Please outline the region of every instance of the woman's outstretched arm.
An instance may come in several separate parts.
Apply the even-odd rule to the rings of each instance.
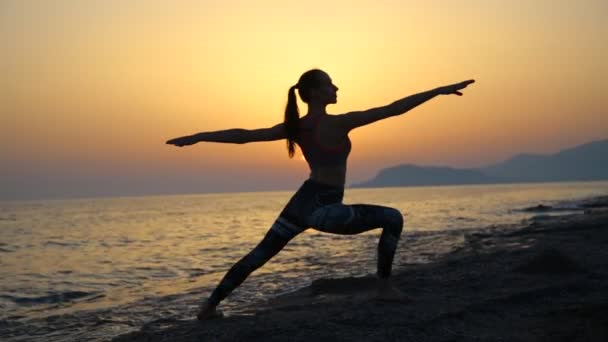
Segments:
[[[363,111],[352,112],[337,116],[337,123],[341,128],[346,130],[347,132],[355,128],[366,125],[385,118],[402,114],[439,95],[455,95],[462,96],[461,90],[467,87],[469,84],[474,83],[474,79],[442,87],[431,90],[406,97],[396,101],[388,105]]]
[[[202,141],[210,142],[231,143],[241,144],[258,141],[269,141],[285,139],[286,135],[283,122],[272,127],[252,130],[244,129],[230,129],[218,131],[207,132],[203,132],[187,136],[172,139],[167,141],[166,143],[180,147],[195,144]]]

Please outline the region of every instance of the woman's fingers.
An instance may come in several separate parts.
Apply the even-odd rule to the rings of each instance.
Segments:
[[[167,144],[174,145],[180,147],[181,147],[187,144],[185,140],[182,138],[176,138],[169,140],[165,143]]]
[[[464,94],[458,90],[460,90],[465,88],[470,84],[474,83],[476,81],[474,80],[468,80],[466,81],[465,81],[455,84],[452,93],[456,95],[461,96]]]
[[[458,85],[460,86],[459,89],[462,89],[475,82],[475,80],[469,80],[462,82]]]

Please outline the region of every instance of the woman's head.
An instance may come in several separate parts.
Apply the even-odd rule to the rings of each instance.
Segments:
[[[336,91],[339,89],[333,84],[329,75],[325,72],[319,69],[313,69],[302,74],[296,86],[301,99],[305,103],[310,104],[315,102],[324,105],[332,103],[336,103]]]
[[[291,159],[295,152],[295,141],[298,131],[299,109],[298,111],[297,100],[295,94],[295,89],[297,89],[302,101],[308,104],[321,105],[323,106],[328,104],[337,102],[337,98],[336,93],[338,89],[333,83],[328,74],[321,70],[317,69],[313,69],[303,73],[297,84],[290,88],[288,94],[288,100],[285,111],[284,122],[284,126],[287,134],[287,140],[288,154]]]

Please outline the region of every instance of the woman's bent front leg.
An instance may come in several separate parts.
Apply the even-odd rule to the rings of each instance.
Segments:
[[[382,279],[388,278],[391,274],[393,260],[398,243],[403,227],[403,215],[396,209],[382,206],[362,204],[347,205],[340,203],[334,203],[318,209],[310,216],[310,223],[312,227],[320,231],[338,234],[357,234],[377,228],[383,228],[377,249],[377,276]]]

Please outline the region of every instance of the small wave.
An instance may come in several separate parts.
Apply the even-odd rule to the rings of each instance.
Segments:
[[[119,245],[122,244],[126,244],[124,245],[129,244],[135,242],[137,242],[137,240],[128,238],[129,237],[123,237],[123,238],[119,240]]]
[[[464,217],[460,216],[453,219],[456,221],[465,222],[473,222],[478,221],[474,218],[468,217]]]
[[[49,240],[51,241],[46,241],[44,244],[44,246],[50,246],[69,247],[79,247],[80,245],[79,243],[69,242],[65,242],[57,241]]]
[[[102,294],[99,292],[71,291],[65,291],[67,292],[53,293],[49,294],[45,296],[33,297],[25,297],[6,295],[0,295],[0,298],[8,299],[19,305],[28,305],[51,304],[56,304],[60,303],[69,302],[82,298],[91,296],[95,296],[97,299]]]
[[[202,276],[209,273],[209,271],[201,268],[185,268],[187,269],[183,269],[183,271],[187,272],[190,278]]]
[[[28,272],[23,274],[23,276],[27,278],[38,279],[46,279],[50,278],[50,275],[41,273]]]
[[[547,213],[568,212],[582,211],[584,208],[572,205],[561,205],[555,206],[540,204],[535,206],[517,209],[512,210],[515,212],[536,213]]]
[[[150,271],[155,269],[154,267],[140,266],[136,267],[134,267],[135,270],[144,271]]]
[[[174,278],[178,276],[178,274],[174,271],[166,269],[160,269],[162,270],[157,270],[150,275],[150,277],[157,278]]]
[[[164,214],[167,216],[183,216],[187,215],[187,212],[168,212]]]

